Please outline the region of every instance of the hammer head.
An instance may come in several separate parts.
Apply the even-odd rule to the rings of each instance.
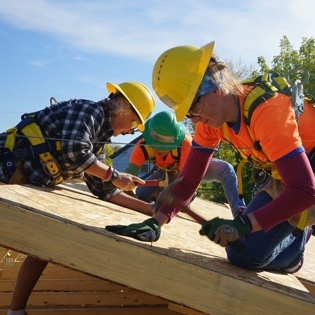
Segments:
[[[176,184],[182,180],[182,177],[178,177],[180,178],[177,178],[161,191],[161,192],[156,200],[155,205],[155,211],[159,211],[158,210],[163,203],[170,205],[173,203],[174,199],[174,197],[171,192],[173,188]]]
[[[160,187],[164,188],[168,186],[169,180],[169,176],[167,171],[165,171],[164,175],[164,179],[160,180],[159,181],[159,187]]]

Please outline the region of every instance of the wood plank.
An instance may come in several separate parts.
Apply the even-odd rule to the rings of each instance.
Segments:
[[[96,279],[92,280],[76,279],[69,279],[65,278],[63,279],[51,279],[47,280],[42,278],[35,286],[34,290],[39,291],[79,291],[83,290],[86,292],[92,291],[93,292],[102,291],[100,292],[117,291],[123,291],[127,287],[116,284],[115,287],[112,284],[112,282]],[[12,292],[15,284],[16,278],[11,280],[0,280],[1,282],[0,292]]]
[[[157,306],[166,306],[170,303],[164,299],[109,281],[90,276],[59,265],[49,263],[43,274],[36,285],[28,304],[28,309],[31,308],[49,307],[51,309],[59,309],[62,307],[67,307],[67,314],[70,309],[75,309],[83,305],[88,308],[93,307],[89,312],[93,314],[95,307],[106,309],[113,306],[120,306],[132,308],[139,305],[146,306],[151,305],[155,310]],[[8,310],[18,271],[21,264],[21,260],[15,260],[15,263],[5,264],[5,260],[0,261],[0,278],[1,282],[0,289],[0,305],[4,309]],[[9,251],[10,257],[22,257],[19,253],[2,248],[0,248],[0,255],[7,256]],[[81,305],[77,305],[79,300]]]
[[[109,315],[107,314],[114,315],[162,315],[160,314],[167,315],[179,315],[180,313],[168,309],[167,306],[146,306],[142,307],[116,307],[98,308],[94,307],[80,308],[32,308],[28,309],[29,314],[36,315],[47,315],[45,314],[54,315]],[[0,306],[0,315],[7,315],[7,310],[1,310]]]
[[[54,291],[39,292],[35,290],[31,296],[29,302],[28,307],[36,306],[37,307],[44,306],[51,307],[68,306],[77,307],[86,305],[101,306],[105,307],[114,306],[129,306],[158,305],[167,305],[168,303],[164,299],[135,290],[126,290],[122,292],[115,292],[111,291],[103,292],[100,291],[96,292],[89,291],[89,292],[82,291],[78,292]],[[2,292],[0,296],[0,305],[4,307],[9,307],[12,295],[11,292],[9,293]]]
[[[189,315],[203,315],[204,313],[194,310],[187,308],[184,306],[172,303],[169,303],[168,308],[168,309],[176,311],[182,314]]]
[[[223,249],[198,235],[199,225],[182,214],[165,227],[160,240],[152,245],[135,241],[106,232],[103,228],[106,224],[119,223],[127,224],[145,219],[143,215],[118,206],[106,203],[90,196],[83,190],[78,190],[72,185],[52,190],[34,188],[27,186],[21,187],[2,185],[0,189],[2,198],[0,205],[0,219],[4,226],[0,233],[0,240],[3,245],[71,268],[125,285],[172,301],[178,304],[209,314],[270,314],[270,309],[265,308],[266,303],[273,306],[271,314],[295,314],[302,311],[314,311],[314,299],[305,288],[294,276],[244,270],[231,265],[226,261]],[[217,207],[208,203],[206,209],[213,217],[213,210]],[[217,211],[224,212],[224,208],[220,207]],[[31,233],[36,230],[36,235]]]
[[[91,276],[74,270],[53,264],[48,264],[41,277],[41,279],[74,279],[91,280],[96,280],[97,278]],[[15,279],[19,270],[20,266],[20,263],[16,264],[13,265],[15,266],[4,266],[0,264],[0,279],[8,280],[9,279]],[[52,267],[52,266],[57,266],[53,268]],[[113,283],[112,285],[117,285]]]

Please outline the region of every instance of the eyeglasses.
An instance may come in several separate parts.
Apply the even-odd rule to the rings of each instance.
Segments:
[[[136,129],[138,126],[138,124],[136,120],[132,120],[131,123],[131,129]]]
[[[194,100],[191,107],[190,108],[187,114],[186,115],[187,118],[192,119],[200,115],[202,109],[200,108],[198,112],[195,112],[194,107],[195,107],[197,103],[199,103],[201,95],[194,99]]]

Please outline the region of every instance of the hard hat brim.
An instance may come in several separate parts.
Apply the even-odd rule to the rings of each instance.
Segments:
[[[140,113],[137,109],[132,102],[125,93],[118,85],[108,82],[106,84],[107,89],[109,93],[115,93],[120,92],[128,101],[131,105],[133,109],[136,113],[138,117],[141,122],[142,123],[138,125],[138,129],[142,132],[144,129],[144,123],[145,123],[143,119],[141,114]]]
[[[155,150],[170,151],[177,147],[181,146],[186,134],[186,129],[183,123],[179,123],[180,127],[180,132],[178,136],[173,143],[166,143],[158,141],[154,139],[150,136],[150,122],[151,118],[145,122],[145,128],[143,132],[143,136],[145,140],[146,144],[153,147]]]
[[[181,104],[175,111],[175,113],[177,121],[182,121],[186,116],[191,106],[196,94],[200,84],[203,78],[210,61],[211,57],[212,57],[215,45],[215,41],[213,41],[198,49],[196,53],[201,55],[199,59],[199,65],[197,70],[195,79],[191,85],[190,89],[192,93],[186,97],[184,104]]]

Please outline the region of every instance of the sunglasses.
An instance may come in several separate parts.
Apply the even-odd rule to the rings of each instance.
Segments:
[[[203,78],[199,86],[194,99],[190,108],[186,116],[186,117],[190,119],[201,115],[200,114],[202,109],[201,107],[198,113],[194,112],[194,108],[199,101],[201,96],[211,92],[216,92],[219,88],[219,87],[214,81],[212,74],[210,74],[206,73]]]
[[[194,107],[195,107],[197,103],[199,103],[201,95],[196,98],[195,97],[191,107],[190,108],[187,114],[186,115],[187,118],[191,119],[196,117],[200,115],[201,111],[201,108],[198,113],[195,112]]]

